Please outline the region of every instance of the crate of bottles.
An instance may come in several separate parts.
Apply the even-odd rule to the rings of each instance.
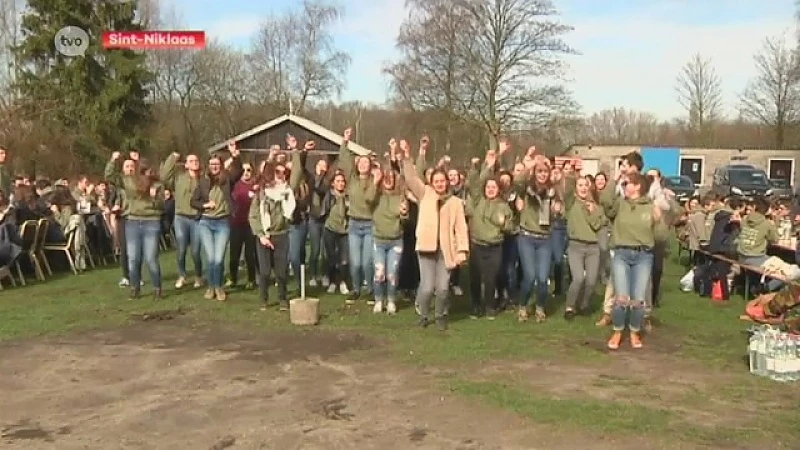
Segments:
[[[777,327],[766,325],[750,328],[749,349],[749,362],[750,372],[755,375],[767,377],[776,381],[787,382],[800,380],[800,335],[788,333]]]

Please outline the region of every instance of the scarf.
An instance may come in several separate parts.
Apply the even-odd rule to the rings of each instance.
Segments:
[[[260,203],[260,209],[262,229],[265,233],[269,231],[272,225],[271,218],[271,211],[270,202],[281,203],[282,207],[283,215],[287,220],[291,220],[293,214],[296,206],[296,200],[293,192],[286,183],[281,183],[268,188],[263,189],[262,196]]]

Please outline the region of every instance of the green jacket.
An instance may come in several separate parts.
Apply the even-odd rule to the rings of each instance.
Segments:
[[[176,164],[178,156],[172,153],[166,160],[161,168],[162,180],[166,187],[172,191],[175,202],[175,214],[181,216],[198,217],[199,211],[191,207],[191,198],[198,184],[199,177],[192,177],[186,170],[178,170]]]
[[[557,200],[555,192],[553,189],[540,193],[533,192],[532,188],[528,185],[528,175],[525,173],[514,178],[514,182],[517,188],[518,196],[524,202],[524,206],[519,214],[520,226],[521,231],[539,235],[549,235],[550,231],[550,225],[553,213],[552,208],[552,204]],[[544,211],[549,217],[541,217]],[[549,202],[550,207],[546,206]]]
[[[492,174],[491,168],[485,166],[479,175],[477,168],[471,168],[467,175],[467,186],[469,190],[469,195],[465,211],[469,219],[469,226],[470,238],[473,243],[480,245],[496,245],[502,243],[505,234],[510,233],[516,226],[515,216],[506,200],[500,196],[491,200],[487,199],[482,191],[485,182]]]
[[[662,220],[655,220],[653,213],[655,207],[650,199],[646,197],[641,197],[635,200],[620,199],[617,204],[611,235],[611,248],[620,247],[642,247],[653,248],[657,239],[663,239],[664,234],[668,233],[668,229]]]
[[[402,238],[403,232],[402,222],[407,218],[407,206],[405,214],[401,214],[401,205],[407,201],[403,192],[385,192],[381,191],[378,195],[377,204],[373,213],[373,236],[375,241],[382,242],[397,240]]]
[[[591,212],[589,205],[585,202],[578,199],[576,195],[575,187],[577,180],[576,176],[568,176],[565,180],[566,185],[564,203],[566,212],[567,226],[567,231],[569,239],[590,243],[596,243],[599,241],[598,236],[598,231],[606,225],[607,221],[604,210],[599,204],[592,203],[593,206]]]
[[[12,178],[7,169],[5,164],[0,164],[0,187],[7,198],[13,194],[12,189],[13,182]]]
[[[248,221],[253,234],[259,237],[267,237],[285,234],[288,232],[290,218],[287,218],[283,206],[283,202],[275,200],[267,196],[262,187],[251,201],[248,217]],[[269,218],[268,223],[266,218]]]
[[[780,239],[775,224],[766,218],[763,214],[756,212],[752,212],[746,216],[742,222],[737,244],[737,251],[741,257],[753,257],[766,255],[768,244],[774,244]]]
[[[348,232],[348,217],[347,213],[349,200],[348,202],[347,193],[340,194],[336,193],[332,190],[330,194],[331,198],[331,204],[325,223],[325,228],[335,233],[344,234]]]
[[[149,192],[145,193],[138,192],[135,181],[133,176],[126,176],[121,173],[118,161],[110,160],[106,166],[105,171],[105,178],[119,188],[124,189],[125,201],[124,215],[131,219],[146,220],[160,220],[163,213],[165,200],[164,195],[164,185],[158,182],[153,184],[157,191],[156,196],[151,196]]]
[[[349,202],[348,214],[350,218],[357,220],[371,221],[375,204],[374,203],[377,193],[377,187],[372,178],[372,177],[361,178],[358,174],[355,165],[355,159],[352,153],[349,149],[346,142],[340,147],[339,160],[339,167],[344,173],[347,180],[347,191]]]

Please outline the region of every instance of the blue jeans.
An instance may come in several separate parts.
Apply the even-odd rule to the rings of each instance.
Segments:
[[[308,222],[308,231],[310,247],[310,257],[308,261],[309,271],[309,277],[314,278],[318,277],[320,273],[319,267],[320,263],[320,257],[322,252],[323,244],[322,238],[324,227],[324,222],[313,218],[310,218]]]
[[[289,262],[295,274],[299,289],[301,278],[301,266],[305,264],[305,250],[306,240],[308,233],[308,223],[304,220],[297,223],[291,224],[289,227]]]
[[[520,291],[519,305],[526,308],[535,287],[536,295],[536,306],[541,309],[545,307],[548,291],[547,281],[549,277],[552,258],[552,247],[547,237],[537,237],[521,234],[516,238],[523,275]]]
[[[221,288],[223,281],[225,255],[228,247],[230,235],[230,228],[228,217],[217,219],[201,218],[198,223],[198,233],[208,263],[207,274],[208,284],[210,288]]]
[[[385,300],[394,301],[396,298],[396,294],[398,282],[399,268],[403,250],[403,242],[401,238],[393,241],[380,242],[376,241],[374,244],[374,266],[375,270],[374,279],[374,292],[376,301],[381,301]]]
[[[611,312],[612,326],[615,331],[622,331],[626,325],[626,317],[629,310],[630,316],[628,327],[633,332],[640,331],[645,314],[645,301],[652,271],[654,257],[651,249],[637,249],[616,247],[614,251],[611,274],[612,275],[615,298],[614,305]]]
[[[137,290],[141,284],[141,271],[143,261],[147,266],[149,270],[152,284],[155,289],[161,289],[161,274],[159,258],[159,248],[161,232],[161,224],[159,220],[138,220],[128,218],[125,222],[125,241],[128,263],[130,286]]]
[[[173,226],[174,227],[177,244],[177,263],[179,276],[185,278],[186,276],[186,258],[187,250],[191,247],[191,253],[194,264],[194,273],[197,278],[202,278],[202,260],[200,240],[198,233],[198,221],[194,218],[178,215],[176,215]]]
[[[354,292],[359,293],[362,289],[364,280],[374,280],[373,241],[372,229],[373,225],[372,221],[352,219],[349,220],[348,239],[351,278]],[[368,295],[372,290],[372,286],[369,282],[366,289]]]

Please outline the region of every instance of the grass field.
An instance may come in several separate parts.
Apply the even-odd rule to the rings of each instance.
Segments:
[[[609,330],[594,327],[594,318],[579,318],[570,324],[561,318],[563,299],[554,299],[552,317],[542,324],[518,324],[513,314],[503,314],[495,322],[468,319],[468,297],[454,299],[450,331],[419,330],[411,304],[406,302],[397,316],[374,315],[365,303],[346,308],[340,296],[322,295],[323,322],[311,332],[292,329],[286,314],[273,309],[259,312],[256,291],[233,291],[225,303],[203,300],[201,290],[174,291],[171,287],[176,275],[173,253],[162,256],[165,298],[157,302],[146,295],[138,301],[127,300],[127,292],[116,286],[120,271],[114,266],[76,276],[65,274],[26,287],[8,288],[0,294],[0,339],[6,342],[3,360],[13,353],[14,346],[30,342],[53,342],[73,336],[119,329],[148,329],[153,334],[171,322],[194,329],[217,326],[232,327],[268,341],[272,335],[304,337],[356,334],[371,342],[352,352],[349,361],[390,361],[395,369],[430,376],[430,392],[447,393],[470,405],[522,418],[519,426],[566,439],[563,447],[551,443],[542,448],[568,448],[588,442],[589,448],[726,448],[799,448],[800,421],[794,413],[800,399],[796,386],[780,384],[748,375],[745,359],[745,325],[737,320],[744,303],[738,296],[723,306],[677,290],[677,280],[684,270],[671,258],[664,275],[662,307],[655,312],[658,324],[640,352],[624,348],[613,354],[604,349]],[[31,442],[15,441],[13,427],[7,427],[4,436],[19,445]],[[424,442],[415,429],[408,432],[411,442]],[[470,447],[462,442],[452,448],[493,448],[487,444]],[[431,448],[451,448],[442,442],[430,442]]]

